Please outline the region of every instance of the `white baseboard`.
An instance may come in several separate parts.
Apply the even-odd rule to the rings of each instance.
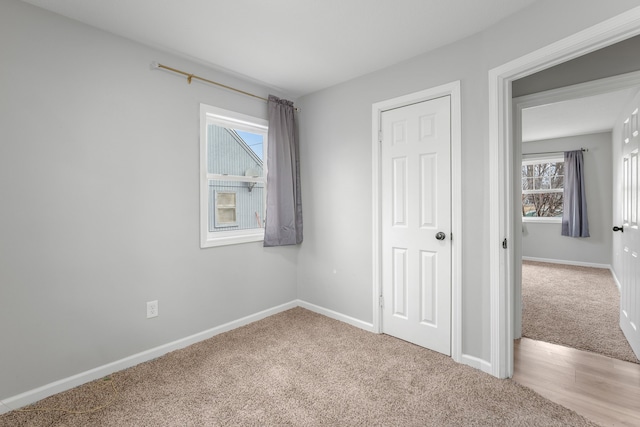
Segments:
[[[618,289],[618,291],[621,291],[621,284],[612,266],[609,267],[609,268],[614,280],[616,285]]]
[[[262,319],[298,306],[370,332],[374,332],[373,324],[334,311],[302,300],[295,300],[260,312],[157,347],[133,355],[99,367],[53,382],[37,388],[0,401],[0,415],[38,401],[55,394],[59,393],[141,363],[154,359],[172,351],[180,349],[220,334]],[[460,363],[468,365],[487,373],[491,374],[491,364],[481,359],[463,354]]]
[[[325,308],[300,300],[298,300],[299,306],[309,310],[326,316],[352,325],[367,331],[375,333],[374,328],[372,323],[365,322]],[[458,359],[452,355],[452,358],[455,362],[467,365],[491,375],[493,375],[491,363],[479,358],[465,354],[462,354]]]
[[[298,304],[299,306],[309,310],[333,319],[338,320],[351,325],[365,330],[370,332],[374,332],[373,324],[339,313],[329,309],[312,304],[302,300],[298,300]]]
[[[13,409],[11,408],[10,408],[4,404],[5,403],[0,402],[0,415],[4,413],[9,412]]]
[[[460,363],[467,365],[482,371],[490,375],[493,375],[492,370],[492,364],[482,359],[463,353],[460,360]]]
[[[172,351],[186,347],[214,336],[248,324],[278,313],[298,306],[298,300],[289,302],[207,330],[127,357],[87,371],[53,382],[37,388],[0,401],[0,415],[38,401],[50,396],[103,377],[113,373],[159,357]]]
[[[523,256],[522,259],[524,261],[529,261],[559,264],[578,266],[598,268],[611,269],[611,264],[604,264],[594,263],[575,261],[565,260],[549,259],[543,258],[529,257]]]

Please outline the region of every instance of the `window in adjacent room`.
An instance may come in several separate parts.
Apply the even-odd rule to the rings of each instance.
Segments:
[[[561,222],[563,210],[564,164],[563,158],[555,158],[539,159],[527,159],[522,162],[522,213],[523,221],[557,222]]]
[[[201,217],[201,248],[258,241],[264,240],[264,226],[266,206],[266,164],[265,160],[268,126],[265,120],[202,104],[201,105],[200,169]]]

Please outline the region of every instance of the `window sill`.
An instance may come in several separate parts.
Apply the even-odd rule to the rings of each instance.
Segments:
[[[216,247],[239,244],[264,241],[264,229],[260,229],[255,231],[246,231],[246,230],[235,232],[226,232],[208,233],[208,235],[201,240],[201,249],[212,247]]]
[[[525,223],[542,223],[561,224],[562,222],[562,218],[560,217],[522,217],[522,222]]]

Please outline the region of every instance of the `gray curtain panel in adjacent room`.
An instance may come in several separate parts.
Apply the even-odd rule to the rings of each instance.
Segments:
[[[574,151],[564,152],[565,169],[564,194],[564,204],[562,220],[562,235],[573,237],[589,237],[589,232],[587,210],[586,195],[584,181],[584,172],[583,153],[581,149]]]
[[[269,120],[267,159],[267,206],[264,243],[264,247],[300,244],[303,239],[302,209],[300,189],[299,152],[296,132],[293,102],[270,95],[268,101],[268,122]]]

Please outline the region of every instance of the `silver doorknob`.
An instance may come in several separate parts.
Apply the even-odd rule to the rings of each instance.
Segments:
[[[446,238],[446,234],[442,232],[438,232],[435,236],[436,239],[439,240],[444,240]]]

